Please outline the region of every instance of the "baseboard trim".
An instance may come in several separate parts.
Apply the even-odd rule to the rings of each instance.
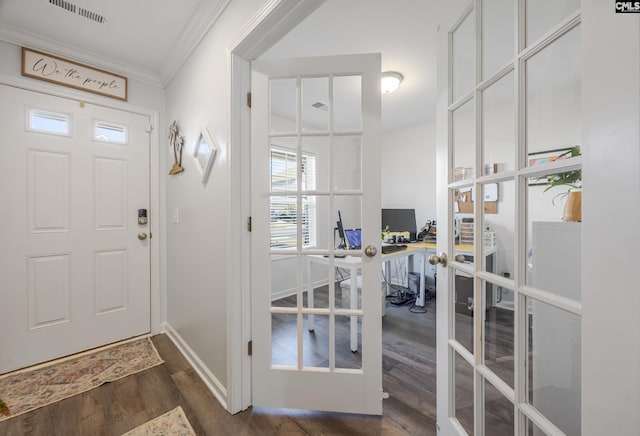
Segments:
[[[295,288],[290,288],[272,293],[271,302],[279,299],[288,297],[297,294],[297,288],[293,287]],[[314,289],[324,286],[328,285],[329,278],[316,281],[312,284]],[[306,292],[307,288],[305,286],[304,291]]]
[[[167,322],[162,323],[162,331],[168,336],[178,349],[191,365],[211,392],[225,409],[228,410],[227,390],[201,360],[192,348],[186,342],[176,330]]]

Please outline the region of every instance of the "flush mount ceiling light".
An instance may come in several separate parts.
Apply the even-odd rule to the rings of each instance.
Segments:
[[[381,84],[381,89],[382,93],[386,94],[391,93],[396,91],[404,78],[402,74],[398,72],[394,71],[387,71],[382,73]]]

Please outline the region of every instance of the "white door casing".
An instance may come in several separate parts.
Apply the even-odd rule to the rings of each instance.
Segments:
[[[372,414],[382,414],[381,332],[380,255],[366,257],[362,250],[350,251],[349,255],[362,260],[362,305],[340,306],[333,266],[334,255],[341,253],[333,245],[334,227],[338,210],[342,209],[347,227],[362,227],[363,246],[372,245],[380,254],[380,155],[379,136],[380,122],[380,55],[355,55],[330,57],[253,62],[252,71],[252,218],[252,331],[253,351],[252,374],[252,401],[254,406],[284,407]],[[337,330],[355,325],[360,324],[362,338],[354,357],[361,360],[354,366],[343,365],[337,356],[346,351],[350,356],[349,345],[336,343]],[[293,338],[287,351],[294,356],[283,363],[273,343],[275,335],[271,328],[279,319],[289,319],[293,328]],[[275,184],[276,176],[270,174],[271,148],[278,149],[277,158],[283,161],[290,160],[295,169],[284,179],[285,188]],[[271,298],[275,280],[291,278],[293,285],[288,290],[296,303],[291,307]],[[326,107],[323,126],[314,123],[308,94],[316,94],[319,82]],[[305,296],[308,285],[317,287],[328,284],[328,304],[308,304]],[[346,94],[356,96],[357,128],[339,115]],[[319,278],[306,276],[310,256],[328,256],[329,266],[322,269]],[[329,344],[319,352],[326,359],[320,364],[310,362],[309,338]],[[294,109],[287,115],[273,110],[279,103],[274,100],[283,95],[289,97]],[[316,234],[305,239],[303,223],[315,211]],[[296,231],[292,242],[282,241],[282,230],[287,224]],[[276,265],[284,260],[291,263],[285,271],[278,271]],[[287,198],[295,199],[293,205],[283,208],[281,204]],[[310,183],[310,168],[314,168],[319,177]],[[329,333],[321,333],[320,325],[326,325]],[[309,215],[297,214],[298,210],[310,210]]]
[[[2,150],[2,198],[12,198],[13,206],[7,209],[3,221],[2,274],[4,280],[2,329],[8,333],[4,336],[0,360],[1,373],[142,334],[150,332],[150,233],[148,224],[138,224],[137,209],[149,209],[149,117],[36,92],[1,85],[3,145]],[[31,109],[63,114],[68,117],[71,129],[68,135],[55,135],[29,130],[28,120]],[[103,138],[93,139],[96,123],[126,131],[124,143],[113,143]],[[138,240],[138,232],[147,234],[147,240]]]

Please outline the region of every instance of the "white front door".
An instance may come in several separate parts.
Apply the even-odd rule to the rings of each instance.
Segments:
[[[581,266],[582,222],[572,221],[563,210],[567,191],[581,186],[583,141],[582,130],[582,26],[579,0],[528,1],[473,2],[464,10],[448,7],[449,21],[444,20],[439,35],[438,180],[438,249],[448,254],[448,264],[438,266],[438,386],[438,425],[443,434],[508,435],[581,434],[582,299]],[[554,187],[551,180],[571,182]]]
[[[356,55],[349,56],[254,62],[252,73],[252,324],[253,355],[252,400],[254,406],[298,408],[371,414],[382,414],[380,230],[380,55]],[[346,250],[339,248],[341,239],[338,227],[362,229],[362,249]],[[346,279],[360,285],[361,291],[352,293]],[[366,246],[378,252],[371,257],[364,254]],[[350,266],[337,269],[337,264]]]
[[[5,372],[145,333],[150,332],[150,254],[149,225],[138,223],[138,209],[149,209],[149,119],[145,116],[12,87],[0,84],[0,130],[2,134],[0,153],[0,196],[3,200],[2,244],[0,248],[1,304],[0,329],[3,333],[0,351],[0,374]]]

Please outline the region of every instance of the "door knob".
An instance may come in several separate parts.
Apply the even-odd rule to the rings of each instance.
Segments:
[[[365,249],[364,252],[366,256],[370,257],[374,257],[377,253],[377,249],[372,245],[368,245]]]
[[[446,253],[442,252],[437,255],[435,254],[429,256],[428,260],[431,265],[436,265],[439,263],[444,267],[446,267],[448,262],[447,256]]]
[[[138,239],[142,241],[147,239],[147,233],[143,232],[139,232],[141,233],[138,233]]]
[[[462,254],[457,254],[454,256],[454,260],[457,262],[464,263],[466,260],[465,256]]]

